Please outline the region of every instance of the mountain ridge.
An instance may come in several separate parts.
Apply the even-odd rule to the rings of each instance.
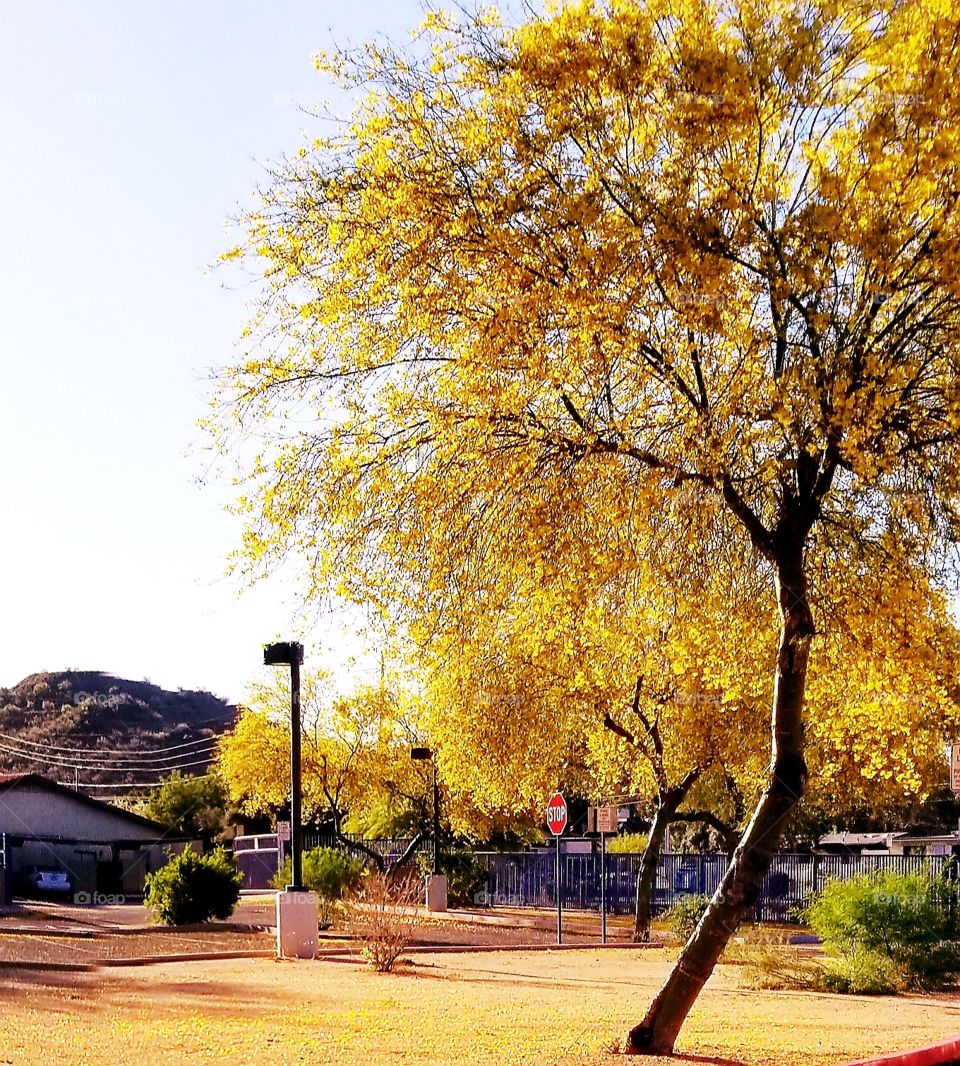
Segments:
[[[97,670],[68,670],[32,673],[12,687],[0,687],[0,772],[38,772],[52,779],[99,786],[101,795],[110,788],[115,796],[125,785],[152,784],[173,770],[203,774],[212,759],[216,737],[231,726],[237,708],[206,690],[167,690],[147,680],[135,681]]]

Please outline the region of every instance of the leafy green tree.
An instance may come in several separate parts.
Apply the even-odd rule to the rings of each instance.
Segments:
[[[166,827],[172,835],[189,839],[202,839],[209,844],[223,832],[228,820],[228,794],[222,782],[214,775],[184,775],[174,770],[148,797],[142,808],[144,815]]]

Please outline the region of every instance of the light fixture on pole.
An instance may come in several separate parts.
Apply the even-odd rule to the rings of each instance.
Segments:
[[[433,827],[433,840],[432,873],[426,880],[426,903],[428,911],[443,912],[447,911],[447,888],[446,877],[440,874],[439,849],[440,827],[439,817],[440,813],[440,796],[435,755],[431,748],[423,746],[414,746],[410,752],[411,759],[419,761],[431,761],[432,767],[433,801],[432,805]]]
[[[411,759],[419,761],[431,761],[433,777],[432,776],[433,790],[432,805],[433,827],[433,842],[432,873],[436,876],[439,872],[439,792],[436,763],[433,751],[428,747],[416,746],[411,748]]]
[[[284,892],[277,892],[277,957],[312,958],[316,955],[318,926],[318,903],[316,894],[305,889],[302,882],[302,800],[301,755],[300,670],[304,657],[302,645],[296,642],[281,642],[264,646],[264,665],[289,665],[291,682],[290,757],[291,799],[290,803],[291,881]]]
[[[287,888],[292,891],[302,891],[302,813],[301,743],[300,686],[300,668],[304,659],[303,646],[296,642],[281,642],[264,646],[264,665],[289,665],[291,677],[291,747],[290,751],[291,783],[291,801],[290,810],[292,883]]]

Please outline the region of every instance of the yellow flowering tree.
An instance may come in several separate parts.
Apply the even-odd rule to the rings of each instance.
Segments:
[[[939,586],[955,538],[960,407],[960,188],[960,22],[946,0],[575,0],[506,28],[491,13],[457,24],[432,15],[416,56],[375,47],[320,62],[361,94],[353,121],[312,144],[276,176],[234,254],[261,269],[266,284],[246,357],[225,376],[212,422],[229,437],[232,427],[266,429],[239,506],[249,515],[243,553],[252,566],[268,566],[294,548],[311,561],[315,582],[407,616],[421,635],[447,611],[483,601],[486,557],[524,561],[552,538],[564,541],[587,583],[592,560],[575,552],[584,526],[623,539],[641,518],[671,533],[680,546],[702,537],[719,560],[730,543],[760,560],[779,623],[770,666],[769,764],[761,794],[719,889],[663,988],[627,1042],[633,1053],[667,1053],[739,918],[752,899],[807,781],[807,686],[844,687],[810,658],[816,620],[829,650],[834,603],[862,599],[877,653],[858,679],[868,688],[881,681],[885,649],[901,647],[919,659],[908,683],[940,685],[907,629],[936,630]],[[856,727],[826,720],[816,744],[840,749]],[[898,705],[924,714],[939,696],[910,688]],[[603,505],[584,512],[574,481],[593,485]],[[876,725],[890,749],[905,740]],[[880,753],[876,777],[891,768]]]
[[[410,760],[410,747],[417,737],[408,700],[386,685],[361,688],[350,697],[331,697],[325,678],[307,674],[302,691],[302,779],[304,815],[328,821],[336,837],[362,852],[378,867],[384,867],[382,855],[357,840],[355,835],[389,835],[396,831],[410,838],[398,866],[413,854],[430,824],[429,792],[422,768]],[[219,738],[216,765],[230,797],[243,812],[260,813],[288,806],[290,791],[289,689],[284,682],[255,686],[233,729]]]

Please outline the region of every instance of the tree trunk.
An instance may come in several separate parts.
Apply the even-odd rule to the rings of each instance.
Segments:
[[[752,905],[781,839],[786,821],[800,799],[806,782],[806,767],[803,756],[803,706],[806,672],[813,622],[807,599],[802,557],[802,537],[787,545],[780,543],[775,565],[778,598],[782,621],[776,666],[772,713],[772,754],[769,780],[722,880],[705,913],[643,1021],[629,1033],[626,1049],[627,1054],[672,1054],[679,1030],[747,907]]]
[[[660,856],[668,825],[679,803],[679,799],[675,799],[669,794],[659,793],[658,798],[658,805],[649,831],[647,843],[642,856],[636,884],[635,917],[634,942],[649,942],[653,891]]]

